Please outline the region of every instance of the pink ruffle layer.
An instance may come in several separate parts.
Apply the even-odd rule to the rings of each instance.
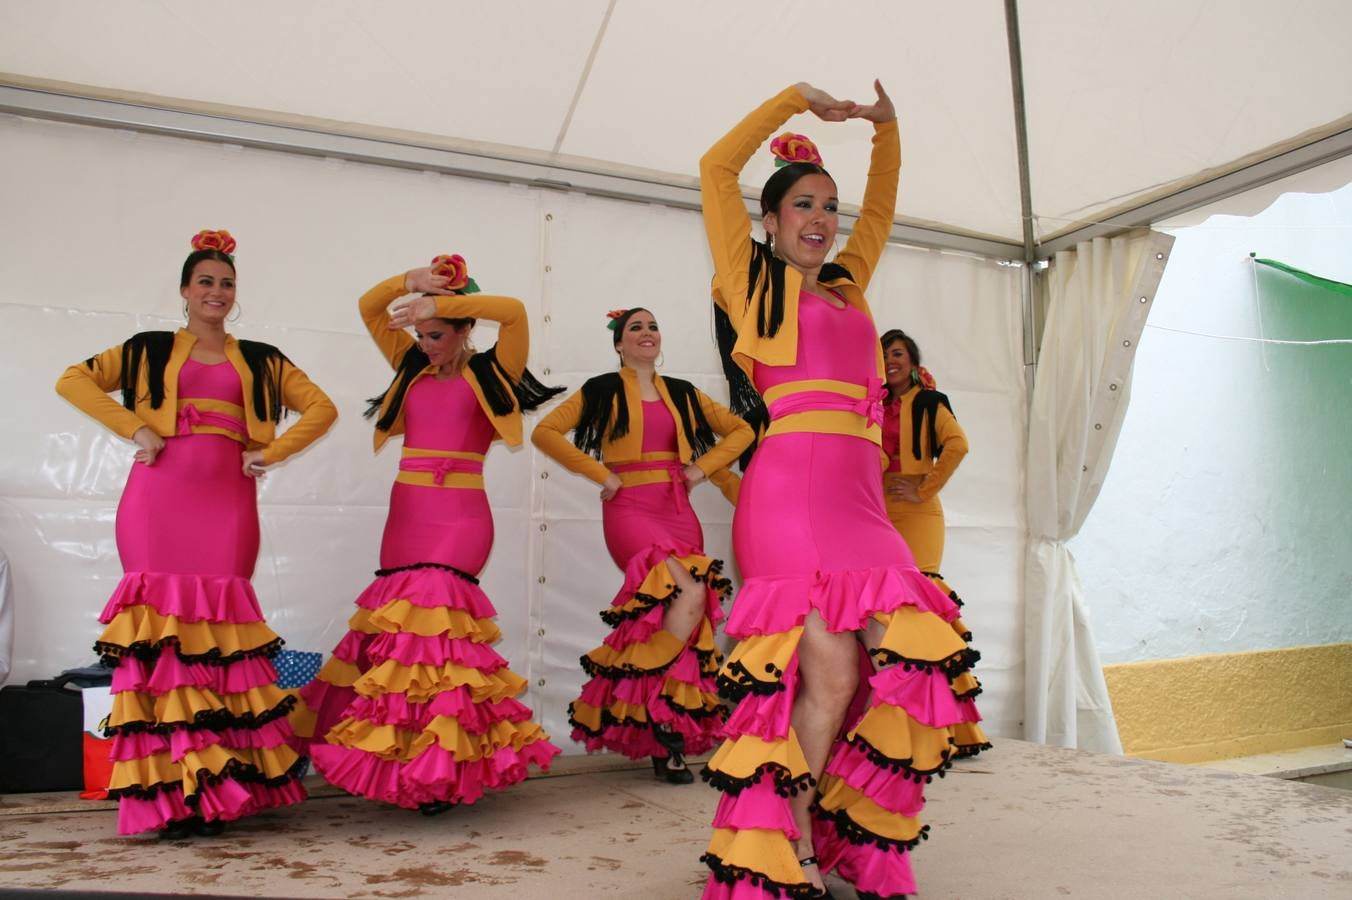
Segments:
[[[868,680],[872,690],[871,705],[884,704],[904,709],[911,717],[930,727],[948,727],[964,722],[978,723],[981,719],[973,699],[957,699],[945,675],[934,669],[922,670],[913,668],[908,672],[903,665],[894,665],[883,668]]]
[[[813,826],[814,847],[822,871],[834,871],[841,877],[849,881],[859,890],[883,895],[912,894],[916,893],[916,882],[911,868],[909,852],[892,846],[884,850],[873,844],[854,844],[842,836],[832,823],[814,819]]]
[[[376,610],[396,600],[404,600],[414,605],[426,608],[446,607],[464,610],[476,619],[496,617],[496,610],[480,587],[448,571],[435,568],[422,568],[401,571],[376,578],[356,600],[356,605],[369,610]]]
[[[949,622],[959,617],[959,608],[925,576],[913,567],[889,566],[821,573],[811,576],[749,577],[742,586],[727,625],[726,632],[736,638],[785,632],[800,624],[815,609],[833,632],[861,630],[874,613],[886,613],[907,605],[932,613]]]
[[[330,783],[350,793],[412,809],[430,802],[474,803],[489,789],[499,790],[525,780],[530,764],[548,771],[553,757],[562,752],[549,741],[539,740],[523,746],[519,751],[509,747],[500,748],[491,756],[467,762],[456,761],[451,753],[436,745],[429,747],[411,761],[387,760],[357,749],[324,744],[312,747],[315,765]]]
[[[177,653],[162,653],[149,665],[138,657],[128,655],[120,660],[112,675],[112,692],[130,691],[159,696],[181,687],[190,686],[220,695],[242,693],[254,688],[275,683],[278,677],[273,663],[265,658],[254,657],[244,658],[225,665],[184,662]]]
[[[189,752],[217,745],[237,750],[270,749],[293,743],[290,725],[282,718],[253,729],[190,730],[177,729],[166,735],[143,732],[116,735],[113,739],[109,756],[115,762],[144,758],[160,753],[168,752],[173,760],[180,760]]]
[[[271,787],[258,783],[240,782],[227,778],[216,784],[202,784],[195,807],[185,803],[181,787],[164,788],[151,797],[124,797],[119,800],[118,833],[128,835],[164,828],[169,822],[197,816],[210,820],[231,821],[269,809],[295,804],[305,799],[306,794],[299,781],[293,779],[278,787]]]
[[[200,621],[242,623],[263,621],[263,617],[251,583],[247,577],[228,575],[195,575],[155,572],[128,572],[123,575],[99,618],[100,623],[109,624],[122,609],[145,604],[165,616],[173,616],[188,622]]]

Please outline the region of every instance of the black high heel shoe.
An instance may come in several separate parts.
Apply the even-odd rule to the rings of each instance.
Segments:
[[[187,840],[192,834],[192,819],[182,819],[169,821],[157,832],[160,840]]]
[[[694,780],[693,774],[685,764],[684,757],[684,737],[678,732],[656,728],[654,732],[655,739],[668,753],[667,757],[652,756],[655,777],[672,784],[691,784]]]
[[[202,837],[215,837],[220,835],[224,832],[226,827],[225,822],[218,820],[212,820],[208,821],[201,817],[195,817],[187,822],[193,834]]]
[[[445,812],[453,808],[456,804],[446,801],[434,801],[419,804],[418,809],[421,814],[425,816],[435,816]]]
[[[881,895],[876,893],[865,891],[857,891],[857,897],[861,900],[907,900],[908,895]]]

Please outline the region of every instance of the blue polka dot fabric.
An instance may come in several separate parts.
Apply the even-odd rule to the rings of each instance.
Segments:
[[[278,687],[285,689],[294,689],[304,686],[316,676],[321,666],[323,657],[322,653],[305,651],[283,650],[277,654],[273,661],[278,673]]]

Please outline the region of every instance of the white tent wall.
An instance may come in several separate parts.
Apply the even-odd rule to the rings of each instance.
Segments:
[[[294,648],[328,651],[343,633],[354,599],[374,570],[396,451],[373,455],[363,401],[387,385],[391,374],[363,331],[354,302],[375,281],[449,250],[464,253],[484,290],[522,297],[529,309],[533,339],[531,366],[546,382],[570,386],[614,364],[604,310],[638,304],[652,308],[665,328],[665,370],[725,396],[711,334],[708,289],[711,270],[698,214],[662,207],[239,147],[3,116],[0,137],[7,164],[0,171],[0,377],[10,390],[0,418],[7,442],[0,460],[0,545],[11,558],[18,627],[12,679],[23,680],[89,661],[98,611],[121,575],[112,533],[116,506],[130,462],[130,446],[57,398],[50,387],[62,368],[145,328],[172,328],[181,321],[175,280],[190,235],[202,227],[227,227],[237,235],[242,319],[232,331],[279,345],[335,399],[341,418],[329,436],[267,476],[260,493],[263,544],[254,583],[270,623]],[[964,255],[890,246],[869,293],[880,327],[903,326],[916,336],[969,435],[973,449],[943,495],[950,525],[944,573],[970,603],[964,614],[984,655],[982,709],[993,735],[1019,735],[1022,710],[1023,436],[1026,428],[1018,268]],[[597,616],[621,580],[603,548],[596,488],[525,447],[510,451],[498,445],[489,455],[485,476],[496,522],[496,544],[483,578],[505,635],[500,650],[532,685],[527,699],[562,745],[567,745],[566,707],[584,678],[576,659],[604,633]],[[710,486],[694,492],[711,553],[730,559],[731,508]],[[491,325],[475,331],[480,347],[492,343]]]
[[[1104,663],[1119,663],[1352,641],[1352,560],[1347,551],[1346,509],[1352,502],[1347,446],[1352,434],[1329,431],[1342,420],[1313,420],[1301,430],[1273,429],[1263,411],[1315,409],[1315,400],[1291,391],[1287,381],[1268,377],[1264,357],[1297,365],[1336,355],[1348,360],[1352,346],[1271,346],[1207,336],[1261,337],[1251,251],[1339,281],[1352,282],[1352,184],[1326,194],[1285,194],[1251,218],[1215,214],[1196,227],[1181,228],[1136,356],[1131,399],[1111,468],[1094,509],[1073,544]],[[1352,338],[1352,334],[1307,334],[1300,339]],[[1274,310],[1264,306],[1270,329]]]

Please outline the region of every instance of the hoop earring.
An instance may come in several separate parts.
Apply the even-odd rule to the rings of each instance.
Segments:
[[[188,304],[186,300],[184,300],[182,306],[182,314],[185,321],[188,319]]]
[[[655,362],[655,367],[658,368],[662,367],[664,363],[664,353],[660,352],[659,356]]]
[[[231,324],[237,323],[242,318],[242,305],[237,301],[235,301],[233,311],[235,314],[233,319],[227,317],[227,322]]]

